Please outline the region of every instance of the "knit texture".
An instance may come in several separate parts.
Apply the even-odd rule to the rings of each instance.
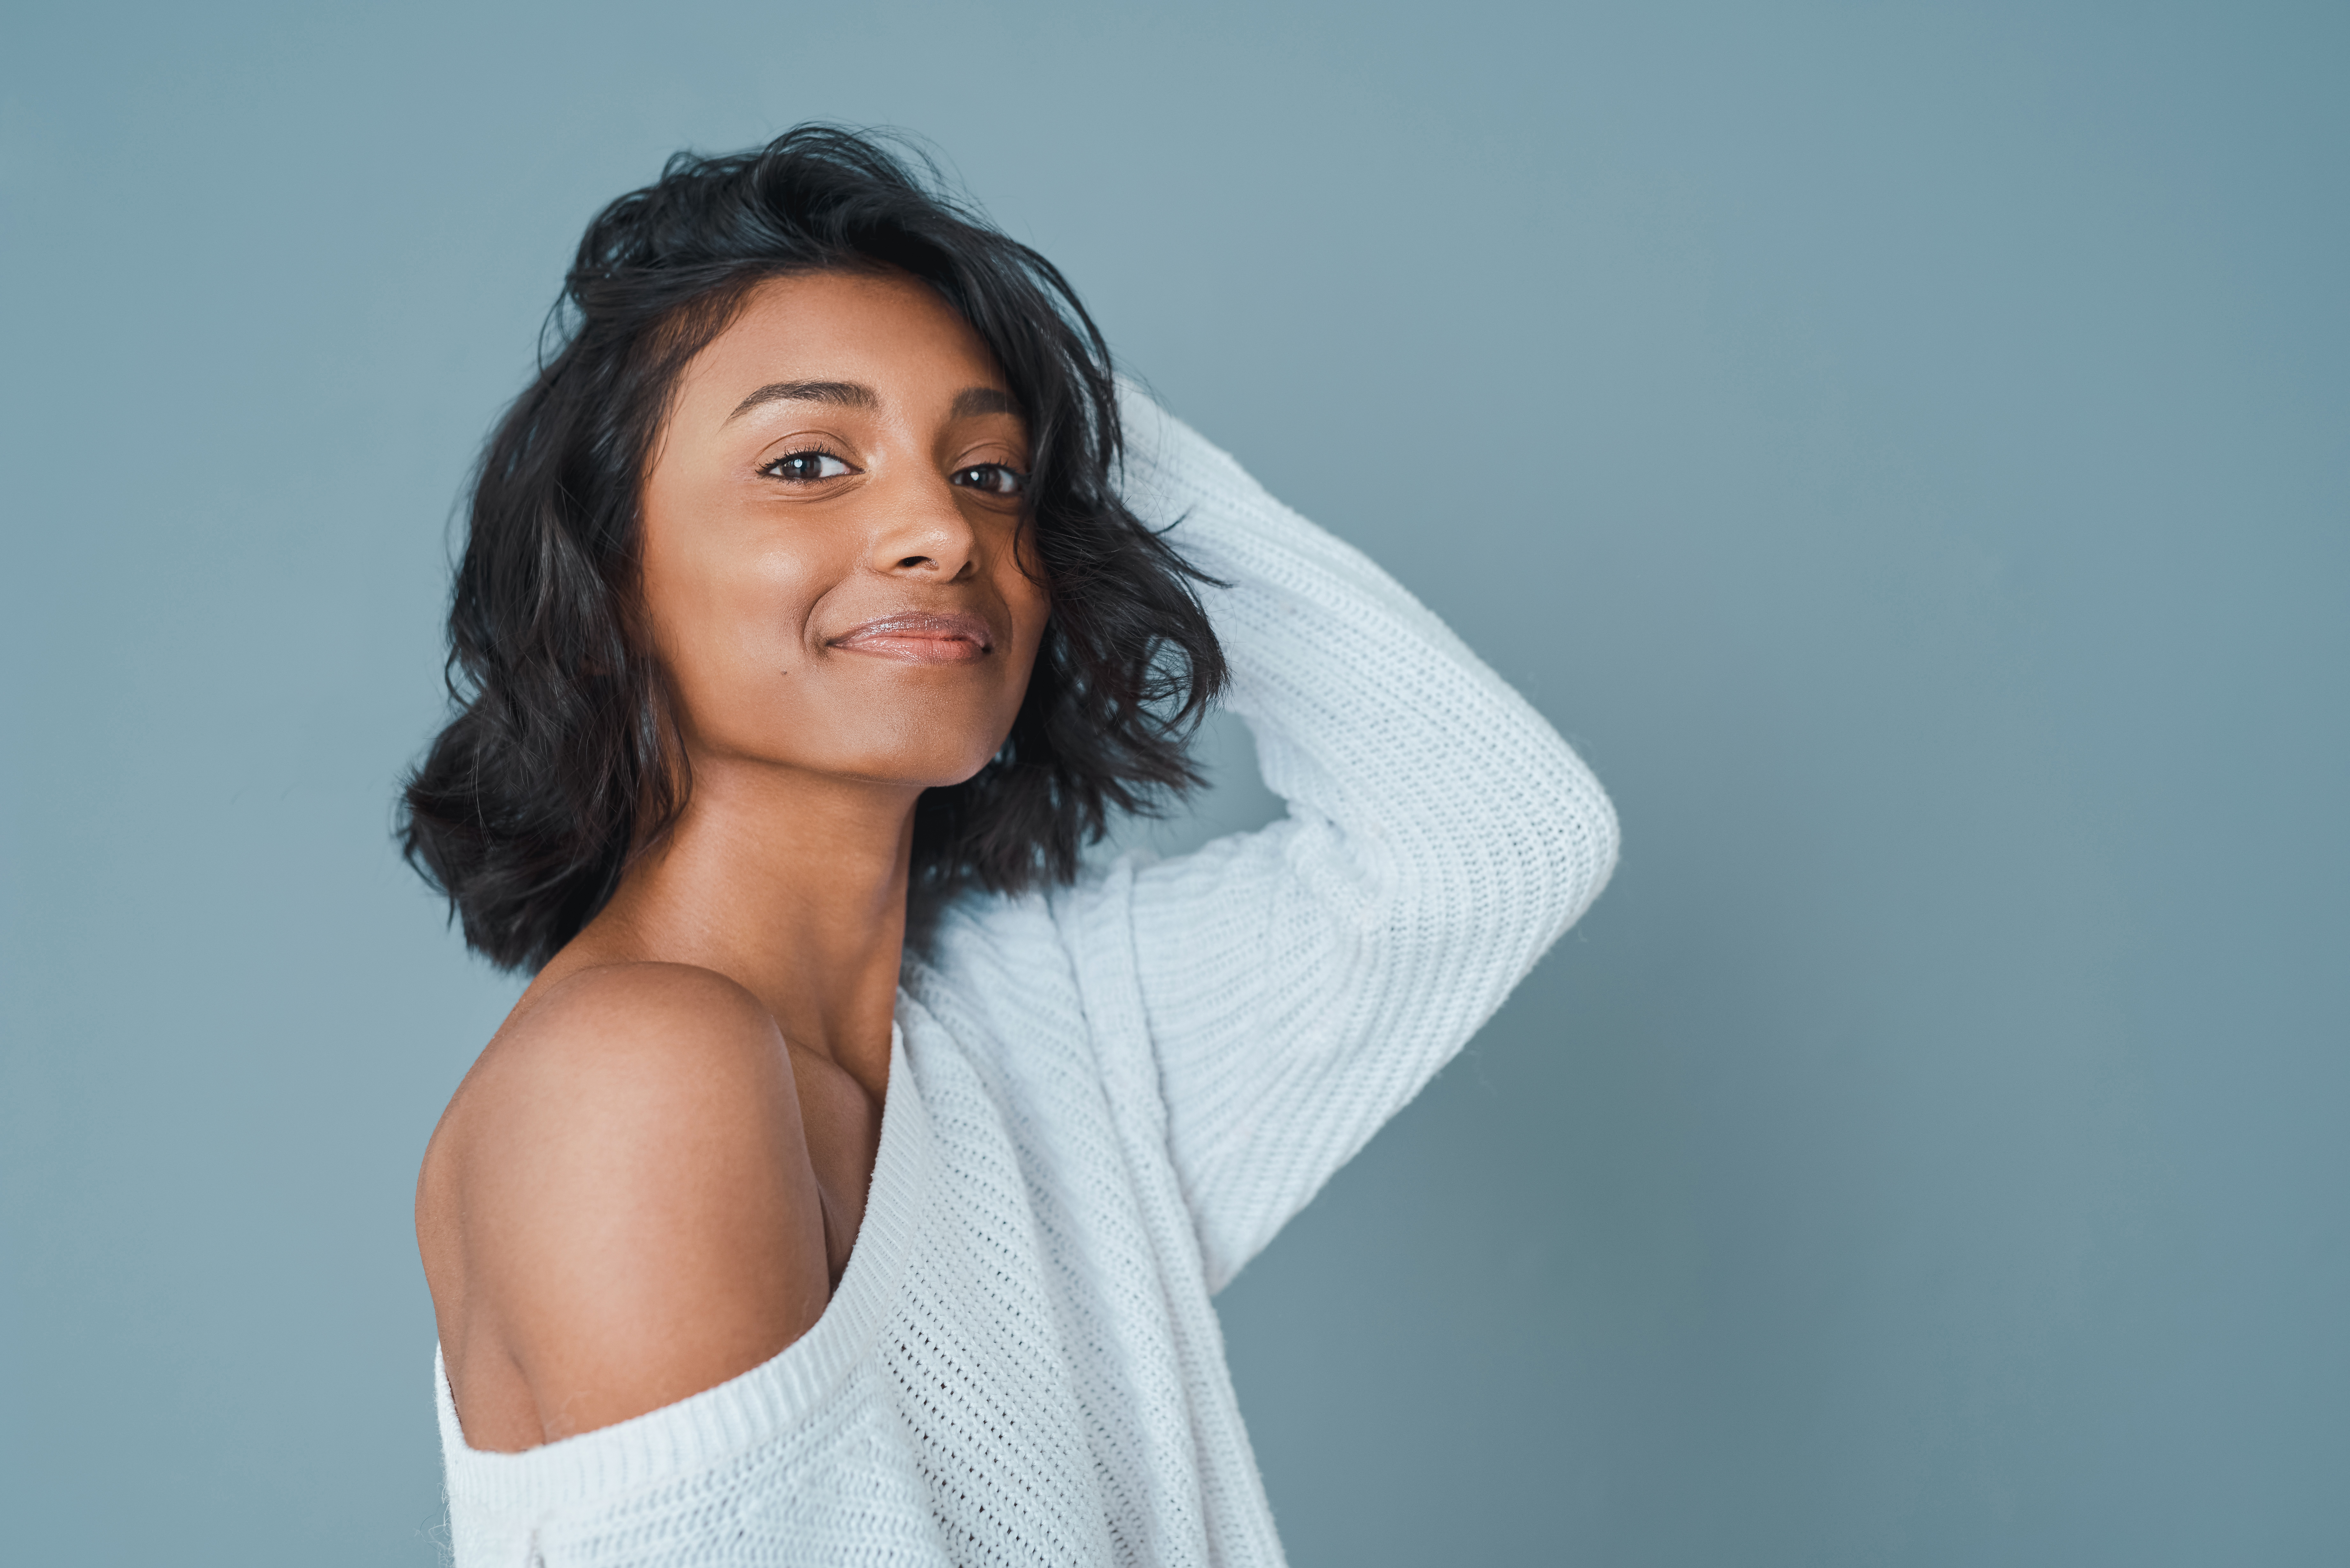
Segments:
[[[1131,856],[1056,893],[961,901],[904,969],[879,1151],[864,1220],[844,1278],[818,1324],[773,1360],[719,1386],[629,1421],[509,1456],[466,1447],[436,1357],[436,1386],[458,1568],[699,1568],[720,1564],[1280,1564],[1283,1555],[1231,1384],[1211,1298],[1468,1039],[1603,887],[1616,858],[1616,819],[1597,783],[1550,726],[1390,577],[1268,496],[1235,462],[1128,387],[1127,500],[1223,587],[1205,591],[1234,676],[1228,702],[1248,723],[1286,819],[1164,863]]]

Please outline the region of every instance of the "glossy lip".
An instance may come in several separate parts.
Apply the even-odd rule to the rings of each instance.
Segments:
[[[828,642],[831,648],[877,654],[919,663],[951,663],[974,661],[993,649],[993,634],[983,618],[966,613],[906,613],[871,620]]]

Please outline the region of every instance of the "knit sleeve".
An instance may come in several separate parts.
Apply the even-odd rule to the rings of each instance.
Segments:
[[[1267,785],[1288,805],[1284,821],[1134,871],[1129,901],[1136,981],[1165,1105],[1167,1146],[1199,1234],[1211,1288],[1221,1288],[1466,1041],[1604,887],[1615,862],[1618,830],[1610,803],[1592,774],[1548,723],[1411,596],[1363,556],[1276,502],[1232,459],[1130,388],[1126,398],[1128,504],[1196,566],[1230,587],[1202,590],[1232,672],[1227,703],[1252,729]]]

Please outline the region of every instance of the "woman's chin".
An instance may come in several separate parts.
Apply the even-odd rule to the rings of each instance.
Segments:
[[[958,786],[977,775],[995,753],[993,747],[975,754],[962,751],[945,754],[929,752],[877,753],[853,759],[839,759],[835,765],[811,770],[850,782],[915,791]]]

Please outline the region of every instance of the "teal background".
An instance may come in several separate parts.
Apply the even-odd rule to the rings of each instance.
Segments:
[[[389,845],[392,782],[435,722],[447,522],[474,444],[528,367],[536,331],[584,220],[680,146],[729,150],[816,116],[920,131],[1001,222],[1068,270],[1130,366],[1288,500],[1374,553],[1557,722],[1615,793],[1627,836],[1617,884],[1475,1044],[1221,1300],[1241,1397],[1296,1564],[2337,1564],[2350,1560],[2350,11],[2337,5],[9,5],[0,21],[0,1554],[20,1563],[431,1563],[438,1507],[427,1305],[408,1230],[413,1165],[439,1106],[515,989],[470,961]],[[1211,821],[1250,822],[1263,802],[1243,781],[1207,803]]]

